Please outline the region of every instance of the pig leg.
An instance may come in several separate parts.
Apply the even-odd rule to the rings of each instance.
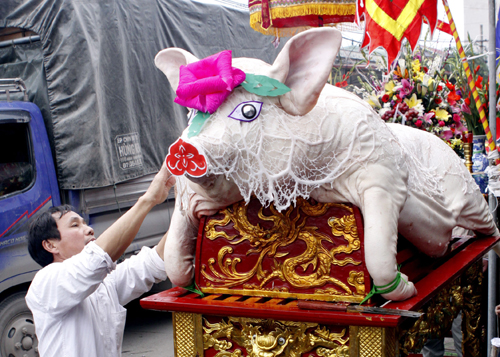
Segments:
[[[174,285],[181,286],[189,286],[192,281],[194,273],[194,262],[197,238],[201,216],[209,216],[216,213],[220,209],[226,206],[213,200],[192,192],[189,197],[189,209],[182,213],[176,206],[173,214],[165,246],[164,255],[165,268],[169,279]]]
[[[176,207],[172,216],[171,222],[166,241],[164,251],[164,260],[166,272],[169,279],[173,285],[182,286],[186,286],[190,285],[194,274],[194,260],[198,227],[191,220],[187,212],[182,212]]]
[[[367,268],[376,286],[390,285],[394,282],[398,274],[396,258],[397,250],[398,224],[399,213],[405,201],[406,195],[405,185],[403,183],[392,185],[394,179],[385,182],[390,182],[387,188],[380,186],[371,187],[364,191],[363,198],[362,207],[364,222],[365,248],[365,260]],[[381,295],[385,298],[391,300],[404,300],[416,295],[417,291],[412,283],[408,281],[408,277],[401,273],[401,279],[395,290],[386,294]],[[384,182],[384,175],[380,176],[375,175],[378,182]]]

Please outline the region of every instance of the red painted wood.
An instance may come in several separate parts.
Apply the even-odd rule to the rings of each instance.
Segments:
[[[162,311],[191,312],[205,315],[222,316],[249,317],[255,318],[311,322],[333,325],[347,325],[393,327],[397,326],[402,317],[391,315],[384,315],[353,313],[320,310],[304,310],[297,308],[297,300],[281,299],[273,299],[254,297],[243,297],[246,301],[239,301],[225,302],[225,295],[210,295],[200,299],[196,294],[187,292],[181,288],[178,287],[141,299],[140,303],[143,308]]]
[[[148,309],[166,311],[189,312],[207,315],[226,316],[238,316],[271,319],[310,322],[317,322],[322,324],[388,327],[396,327],[406,319],[400,316],[367,314],[346,312],[302,310],[298,308],[296,301],[287,299],[274,299],[254,297],[237,297],[226,295],[210,295],[203,298],[178,287],[148,297],[141,300],[141,307]],[[487,237],[489,238],[472,239],[470,243],[433,271],[416,283],[418,295],[406,301],[389,303],[385,307],[390,308],[416,311],[438,293],[442,288],[455,279],[469,267],[480,259],[499,241],[500,237]]]
[[[234,245],[242,237],[232,221],[225,226],[216,225],[214,229],[235,237],[231,242],[222,237],[212,240],[205,238],[205,227],[211,220],[221,220],[224,216],[222,211],[205,218],[200,223],[197,243],[195,280],[199,288],[213,288],[228,289],[222,282],[210,281],[201,271],[201,267],[211,277],[216,278],[216,273],[210,272],[209,261],[217,258],[220,251],[225,247],[231,247],[232,252],[227,254],[224,259],[240,260],[236,265],[237,273],[244,274],[250,272],[259,262],[260,252],[252,252],[256,248],[246,240]],[[346,284],[351,272],[356,271],[363,272],[366,294],[371,288],[371,280],[364,261],[364,237],[362,216],[358,208],[350,204],[344,204],[352,209],[356,224],[361,247],[349,254],[338,252],[335,258],[340,260],[350,258],[361,263],[357,265],[348,264],[344,266],[334,265],[330,266],[330,275],[338,279]],[[332,241],[322,240],[321,245],[328,250],[348,244],[343,237],[334,236],[328,222],[330,217],[340,218],[351,214],[347,209],[337,206],[333,206],[323,215],[318,217],[308,216],[302,211],[296,208],[291,211],[290,218],[300,217],[296,223],[297,227],[303,221],[307,227],[316,227],[317,231]],[[282,263],[286,260],[301,257],[306,251],[306,243],[300,239],[295,238],[293,243],[278,248],[276,253],[286,253],[286,256],[280,257],[270,253],[265,256],[260,264],[264,271],[271,272],[277,262]],[[263,289],[282,289],[292,294],[316,294],[316,289],[325,289],[332,288],[340,292],[344,291],[333,283],[329,282],[323,285],[298,288],[287,281],[275,277],[274,279],[267,281],[262,289],[254,289],[254,295],[267,296]],[[274,222],[259,218],[259,212],[263,205],[254,197],[247,206],[247,219],[252,225],[261,227],[265,230],[273,230]],[[255,274],[253,277],[237,285],[232,285],[230,289],[242,291],[249,290],[248,286],[259,286],[262,280]],[[314,274],[319,268],[310,263],[304,272],[299,265],[295,268],[295,273],[304,277]],[[264,216],[269,217],[273,216],[271,209],[267,207],[262,210]],[[214,263],[214,269],[223,276],[221,269]],[[309,202],[313,205],[317,204],[312,198]],[[283,238],[292,240],[290,235]],[[360,295],[359,300],[364,296]]]
[[[415,297],[401,302],[392,302],[386,305],[387,308],[392,308],[416,311],[436,295],[438,294],[441,289],[454,280],[473,264],[479,260],[499,241],[500,237],[488,237],[486,238],[474,238],[463,245],[469,244],[460,250],[453,256],[436,269],[432,271],[419,281],[415,285],[417,289],[418,293]]]
[[[207,216],[202,216],[200,220],[199,228],[197,238],[196,250],[195,257],[195,261],[198,262],[199,260],[200,252],[201,252],[204,233],[204,229],[206,224]],[[201,274],[200,269],[196,268],[195,271],[195,282],[197,283],[199,282],[201,277],[200,276]]]

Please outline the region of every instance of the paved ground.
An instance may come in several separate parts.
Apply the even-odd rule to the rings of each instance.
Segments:
[[[174,357],[173,336],[171,313],[146,310],[141,308],[138,300],[127,305],[127,318],[122,349],[122,356],[139,357]]]

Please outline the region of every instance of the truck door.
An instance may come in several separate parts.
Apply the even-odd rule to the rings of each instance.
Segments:
[[[53,205],[59,205],[60,201],[50,149],[41,113],[37,106],[28,102],[0,102],[0,356],[16,355],[21,345],[27,351],[36,347],[36,339],[31,314],[25,305],[24,297],[29,283],[40,266],[31,259],[27,248],[27,236],[29,225],[39,214]]]

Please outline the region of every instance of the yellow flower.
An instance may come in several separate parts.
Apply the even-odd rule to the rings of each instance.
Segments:
[[[395,85],[393,81],[392,80],[387,83],[386,83],[384,87],[387,94],[390,95],[394,92]]]
[[[413,77],[415,81],[419,81],[423,83],[424,82],[424,78],[425,74],[422,72],[417,72],[416,74],[415,72]]]
[[[412,63],[412,68],[413,72],[420,72],[421,68],[421,65],[419,59],[415,59]]]
[[[433,109],[432,111],[435,113],[436,119],[441,120],[445,122],[452,116],[445,110],[443,109]]]
[[[455,149],[455,147],[461,147],[462,145],[462,141],[463,140],[454,138],[450,140],[449,144],[452,149]]]
[[[372,95],[371,95],[365,100],[374,108],[381,108],[381,105],[377,97]]]
[[[410,109],[419,105],[422,103],[422,100],[417,98],[416,94],[414,92],[410,99],[405,98],[404,101],[408,106]]]
[[[428,81],[427,85],[430,91],[431,89],[431,91],[434,90],[435,86],[435,80],[432,78],[431,77]]]

